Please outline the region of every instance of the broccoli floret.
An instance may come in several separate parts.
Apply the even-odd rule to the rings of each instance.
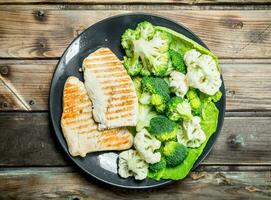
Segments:
[[[137,123],[136,128],[136,129],[138,132],[142,130],[143,128],[148,127],[149,127],[150,121],[150,120],[156,116],[157,116],[157,113],[156,112],[152,110],[152,106],[139,104],[139,114]]]
[[[130,58],[126,56],[124,56],[124,59],[123,64],[127,71],[129,75],[134,76],[135,76],[141,73],[143,66],[142,68],[142,64],[139,59],[133,58],[135,57],[131,58]]]
[[[149,131],[151,134],[161,141],[171,140],[172,139],[176,138],[177,130],[178,132],[178,127],[176,123],[163,116],[159,116],[152,118],[150,122]]]
[[[187,70],[186,72],[186,67],[183,59],[183,55],[182,55],[176,51],[172,49],[170,49],[169,52],[173,68],[177,71],[182,72],[180,73],[186,74]]]
[[[191,112],[191,108],[189,102],[180,97],[176,96],[177,97],[174,97],[168,102],[167,107],[167,111],[166,113],[169,119],[173,121],[178,121],[181,119],[190,119],[193,117]]]
[[[222,93],[223,92],[219,91],[217,92],[213,95],[211,96],[202,92],[199,92],[199,98],[203,101],[207,101],[205,100],[210,101],[217,102],[221,99],[222,95]]]
[[[223,92],[219,91],[214,94],[216,95],[210,96],[210,97],[213,102],[217,102],[221,99],[222,95],[222,93]]]
[[[170,141],[166,143],[163,149],[163,154],[164,156],[168,167],[174,167],[182,163],[187,156],[188,155],[188,151],[186,147],[183,145],[177,142],[173,141]]]
[[[124,33],[121,38],[121,44],[122,46],[125,50],[125,52],[128,57],[132,57],[133,53],[132,49],[133,47],[133,42],[131,41],[136,40],[138,39],[140,35],[139,35],[138,31],[133,30],[131,29],[127,29]]]
[[[195,89],[190,89],[187,93],[186,95],[190,103],[190,105],[192,109],[193,114],[196,115],[200,115],[201,113],[202,104],[200,99]]]
[[[143,90],[143,92],[139,100],[141,104],[150,104],[154,106],[158,112],[162,112],[165,110],[166,106],[167,103],[170,98],[170,93],[168,84],[161,78],[148,77],[144,77],[141,82]]]
[[[156,30],[152,24],[148,22],[143,22],[138,24],[137,28],[134,30],[129,29],[125,31],[126,32],[122,35],[121,42],[122,46],[124,49],[128,58],[125,59],[127,60],[124,64],[129,74],[133,76],[139,74],[144,76],[149,75],[150,72],[157,76],[164,76],[168,69],[169,55],[168,51],[169,49],[169,44],[171,39],[167,33]]]
[[[134,78],[133,79],[133,83],[136,90],[137,96],[139,99],[141,97],[142,91],[141,82],[142,78],[140,77],[136,77]]]
[[[166,162],[166,161],[162,156],[161,159],[158,163],[151,164],[149,165],[149,169],[153,172],[157,172],[165,168],[166,168],[167,163]]]

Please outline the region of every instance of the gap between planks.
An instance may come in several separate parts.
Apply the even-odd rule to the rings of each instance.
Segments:
[[[232,5],[228,4],[222,5],[207,4],[199,5],[188,5],[178,4],[180,5],[172,4],[116,4],[75,4],[37,4],[24,4],[20,5],[16,4],[9,4],[5,5],[0,3],[0,11],[6,10],[8,11],[21,10],[75,10],[129,10],[134,11],[132,10],[144,12],[144,10],[271,10],[271,4],[258,4],[254,5],[249,4],[239,5],[240,4]]]
[[[129,190],[115,187],[104,184],[84,175],[67,168],[50,168],[42,169],[30,168],[24,169],[0,171],[0,199],[29,199],[30,195],[32,199],[46,199],[50,198],[65,199],[117,199],[121,200],[128,199],[135,199],[139,200],[150,199],[166,199],[170,200],[183,199],[197,199],[206,200],[229,199],[270,199],[271,194],[270,181],[270,169],[255,171],[225,171],[219,170],[210,171],[206,170],[193,172],[189,174],[186,178],[181,181],[177,181],[162,188],[147,190]]]

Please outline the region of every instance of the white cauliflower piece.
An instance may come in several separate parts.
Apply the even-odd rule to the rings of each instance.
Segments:
[[[151,110],[152,108],[152,107],[148,105],[144,105],[139,103],[139,112],[138,119],[136,127],[136,131],[140,131],[145,127],[149,127],[150,121],[153,117],[157,116],[157,113],[156,112]]]
[[[130,149],[122,152],[119,155],[119,160],[118,167],[119,165],[118,171],[119,175],[124,178],[129,178],[127,177],[133,176],[138,180],[142,180],[146,178],[148,173],[148,165],[139,155],[135,150]]]
[[[137,133],[134,139],[134,145],[136,149],[142,158],[148,163],[153,164],[159,162],[161,158],[161,154],[158,152],[153,152],[161,147],[161,142],[155,138],[150,135],[146,129],[142,129],[141,131]]]
[[[189,86],[193,87],[194,88],[198,88],[200,91],[209,95],[213,95],[218,91],[220,87],[222,82],[220,78],[220,74],[217,68],[216,64],[214,60],[211,56],[204,54],[202,54],[194,49],[191,50],[185,53],[184,58],[185,63],[187,67],[187,77],[189,82]]]
[[[177,134],[177,138],[178,142],[188,147],[192,148],[196,148],[200,146],[206,139],[206,136],[204,132],[201,128],[200,123],[200,119],[198,116],[194,116],[191,120],[184,120],[183,123],[183,129],[180,129]]]
[[[187,92],[189,88],[188,80],[186,76],[182,73],[177,71],[174,71],[170,74],[169,83],[170,88],[177,96],[184,97]]]

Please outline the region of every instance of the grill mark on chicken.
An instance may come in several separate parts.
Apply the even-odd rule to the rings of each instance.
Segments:
[[[108,95],[113,95],[111,96],[122,94],[127,94],[135,92],[131,89],[122,89],[124,90],[120,90],[110,91],[103,94]]]
[[[108,121],[109,120],[113,120],[125,117],[131,117],[133,114],[131,112],[123,115],[121,115],[111,117],[107,116]]]
[[[111,79],[103,81],[101,81],[101,84],[105,84],[105,85],[109,84],[114,83],[117,81],[121,83],[123,83],[130,82],[130,78],[123,78],[119,79]]]
[[[99,69],[95,68],[93,69],[89,69],[90,72],[98,74],[100,73],[102,74],[107,73],[120,72],[124,72],[121,66],[115,66],[117,67],[103,68]]]
[[[117,109],[111,110],[113,109],[109,108],[106,114],[110,115],[115,114],[122,112],[132,111],[134,108],[134,106],[126,106],[128,107],[119,108],[121,109]]]
[[[109,78],[113,76],[114,78],[118,77],[122,77],[125,76],[123,77],[127,76],[127,72],[120,72],[116,73],[110,73],[98,75],[95,75],[96,78]]]
[[[101,88],[104,90],[112,90],[120,88],[123,89],[129,89],[132,84],[130,83],[122,83],[120,84],[112,85],[108,85]]]
[[[117,60],[106,61],[106,62],[101,60],[100,62],[95,61],[91,62],[88,62],[84,63],[87,68],[89,69],[93,69],[102,68],[100,69],[109,68],[121,66],[122,68],[122,63]]]

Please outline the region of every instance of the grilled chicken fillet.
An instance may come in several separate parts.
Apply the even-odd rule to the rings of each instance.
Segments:
[[[72,156],[76,156],[79,155],[83,157],[88,153],[92,152],[110,150],[122,150],[127,149],[131,147],[133,143],[133,137],[129,131],[125,128],[112,129],[103,131],[98,131],[98,124],[93,120],[92,113],[92,104],[87,94],[84,84],[77,78],[72,76],[67,79],[64,87],[63,100],[63,111],[61,119],[61,125],[63,132],[65,138],[67,142],[69,151]]]
[[[135,126],[137,122],[138,110],[138,101],[135,89],[132,80],[124,67],[121,62],[111,50],[107,48],[101,48],[96,51],[90,54],[83,62],[83,67],[85,84],[88,94],[92,101],[93,105],[93,116],[95,121],[99,124],[98,126],[99,130],[127,126]]]

